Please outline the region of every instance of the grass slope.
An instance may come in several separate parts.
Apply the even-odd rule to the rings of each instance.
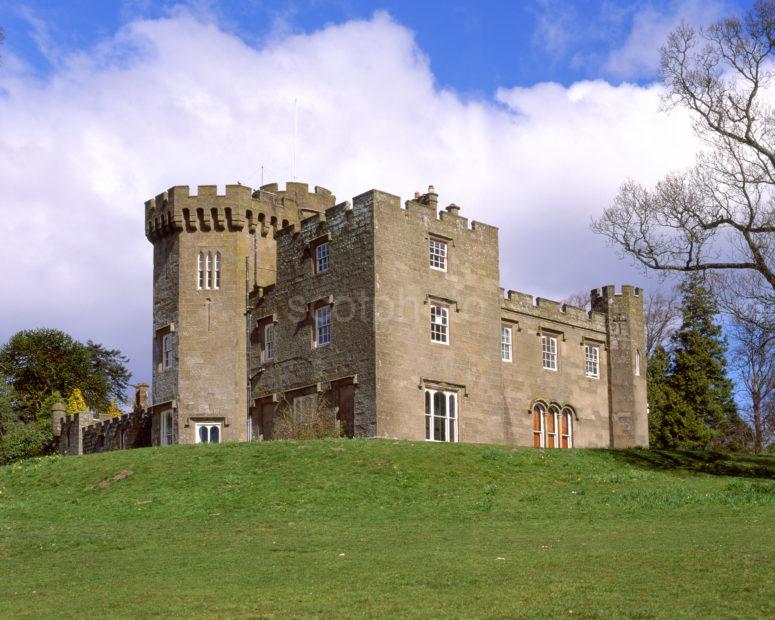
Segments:
[[[0,468],[0,617],[285,617],[289,616],[432,617],[774,617],[774,564],[775,488],[774,459],[644,451],[547,451],[503,447],[355,440],[168,447],[67,458],[51,457]]]

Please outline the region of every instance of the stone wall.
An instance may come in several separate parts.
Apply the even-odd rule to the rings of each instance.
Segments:
[[[257,290],[251,301],[252,326],[251,353],[252,396],[255,400],[254,434],[269,435],[270,421],[282,400],[314,393],[324,396],[343,411],[348,434],[359,436],[374,436],[376,429],[374,380],[373,275],[373,215],[370,207],[342,203],[305,219],[298,226],[290,225],[277,233],[277,284]],[[330,306],[332,317],[332,343],[325,346],[316,346],[314,339],[314,312],[321,305]],[[327,241],[330,249],[329,270],[323,273],[315,273],[315,246]],[[275,360],[264,359],[263,329],[269,323],[275,323]]]
[[[56,426],[53,433],[58,439],[58,449],[60,453],[74,455],[123,449],[146,447],[151,446],[151,418],[149,413],[139,411],[116,416],[95,416],[90,412],[85,412],[66,415],[58,418],[60,424],[58,432]]]
[[[275,184],[267,185],[254,192],[246,186],[227,185],[224,195],[218,195],[216,186],[198,186],[195,196],[187,186],[174,187],[146,203],[146,235],[154,245],[154,357],[153,361],[154,443],[160,438],[158,413],[173,408],[176,442],[194,443],[196,422],[221,422],[222,441],[242,441],[246,439],[248,391],[247,366],[247,295],[250,288],[274,283],[276,266],[275,232],[280,228],[298,222],[302,213],[333,205],[334,198],[328,190],[317,188],[312,193],[304,183],[288,183],[283,191]],[[198,261],[200,256],[214,262],[220,256],[220,286],[198,286]],[[172,367],[164,368],[162,362],[162,341],[166,334],[172,334],[175,349]]]

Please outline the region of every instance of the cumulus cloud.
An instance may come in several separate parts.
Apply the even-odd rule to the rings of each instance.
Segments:
[[[299,179],[331,188],[342,201],[374,186],[406,197],[434,183],[443,205],[453,201],[463,206],[463,215],[501,227],[503,286],[554,297],[608,283],[642,278],[589,230],[589,219],[609,203],[626,176],[649,182],[692,161],[695,145],[685,117],[658,113],[659,87],[583,82],[565,88],[554,83],[500,90],[492,100],[471,100],[437,87],[427,59],[410,31],[381,12],[371,19],[329,26],[311,34],[269,38],[259,46],[250,46],[212,21],[179,10],[165,19],[133,21],[89,51],[66,57],[47,80],[36,79],[17,58],[8,58],[0,74],[0,212],[3,222],[0,261],[5,270],[0,282],[0,342],[20,327],[53,326],[121,348],[131,356],[136,380],[150,379],[152,248],[143,235],[143,201],[175,184],[241,183],[257,187],[263,165],[266,182],[290,179],[293,154],[293,100],[298,102],[299,135],[297,153]]]

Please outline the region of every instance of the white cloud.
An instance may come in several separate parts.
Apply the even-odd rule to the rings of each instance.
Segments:
[[[291,178],[294,98],[299,106],[298,178],[331,188],[341,201],[375,186],[406,197],[434,183],[443,201],[461,204],[465,216],[501,226],[503,286],[553,296],[640,277],[589,231],[589,218],[608,204],[625,176],[651,182],[670,169],[690,163],[695,146],[685,119],[658,113],[658,88],[583,81],[568,88],[553,84],[498,91],[496,101],[469,101],[436,87],[426,59],[409,31],[382,13],[367,21],[353,21],[310,34],[270,39],[260,48],[251,47],[214,24],[180,11],[167,19],[135,21],[88,53],[69,57],[45,83],[34,80],[13,58],[0,73],[0,213],[3,235],[0,247],[0,342],[22,327],[53,326],[118,347],[132,356],[136,379],[149,379],[151,328],[151,248],[143,233],[143,201],[175,184],[241,183],[256,186],[263,163],[267,182]]]
[[[726,15],[728,7],[724,1],[692,0],[675,1],[667,12],[657,10],[650,5],[646,5],[635,13],[631,30],[625,42],[621,47],[610,52],[604,67],[606,74],[618,79],[638,79],[655,75],[659,67],[659,47],[665,43],[669,34],[683,21],[692,24],[708,24]]]

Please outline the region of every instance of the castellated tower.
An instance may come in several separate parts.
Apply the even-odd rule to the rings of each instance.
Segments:
[[[640,289],[625,285],[621,286],[621,293],[617,294],[613,285],[591,290],[592,310],[604,314],[606,318],[608,358],[611,448],[648,447],[649,442],[646,388],[646,365],[644,327],[643,296]]]
[[[275,230],[334,205],[334,197],[327,189],[317,187],[311,194],[306,184],[288,182],[284,191],[275,184],[266,185],[255,191],[243,185],[227,185],[225,195],[218,195],[216,186],[198,186],[195,196],[188,186],[176,186],[145,203],[146,236],[154,247],[153,288],[153,338],[152,445],[247,440],[248,409],[247,350],[247,296],[250,289],[275,283],[276,265]]]

